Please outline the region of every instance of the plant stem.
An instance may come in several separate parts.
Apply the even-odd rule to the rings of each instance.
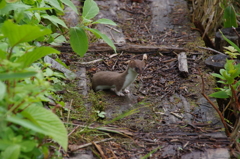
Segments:
[[[202,92],[201,93],[205,98],[213,107],[217,112],[224,126],[226,135],[229,137],[230,135],[230,131],[229,133],[228,127],[226,123],[222,114],[215,104],[206,96],[205,92],[205,88],[203,76],[201,72],[200,73],[200,69],[199,71],[202,81]]]

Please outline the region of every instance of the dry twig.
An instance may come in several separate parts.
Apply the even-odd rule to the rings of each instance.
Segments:
[[[198,48],[207,50],[212,51],[219,54],[223,55],[227,55],[214,49],[205,47],[201,47],[199,46]]]
[[[99,152],[101,156],[102,159],[107,159],[107,157],[105,156],[103,151],[102,150],[101,146],[96,144],[97,143],[93,142],[92,143],[96,148]]]
[[[92,143],[88,143],[86,144],[78,146],[70,145],[69,146],[69,147],[71,151],[75,151],[82,148],[87,147],[92,145]],[[109,141],[114,139],[112,138],[108,138],[106,139],[102,139],[104,140],[93,142],[95,143],[99,143]]]

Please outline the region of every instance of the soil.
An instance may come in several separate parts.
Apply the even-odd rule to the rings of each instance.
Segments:
[[[69,143],[70,151],[74,152],[75,158],[79,158],[82,154],[90,158],[95,158],[96,154],[104,158],[138,159],[148,154],[150,158],[229,158],[228,148],[229,143],[217,114],[208,102],[201,96],[202,86],[202,82],[200,74],[202,74],[205,82],[205,94],[211,94],[215,85],[215,79],[210,75],[212,71],[204,65],[204,60],[211,55],[196,46],[204,46],[204,43],[196,30],[190,30],[194,26],[190,23],[189,14],[186,1],[182,0],[178,1],[172,0],[167,1],[161,0],[153,1],[145,0],[138,3],[126,0],[119,0],[115,16],[106,17],[118,23],[118,29],[122,31],[120,36],[114,35],[108,32],[113,41],[121,43],[121,45],[130,44],[134,44],[148,46],[162,46],[182,48],[186,49],[186,53],[188,62],[188,77],[183,77],[178,68],[178,53],[170,50],[167,54],[160,52],[146,52],[148,57],[147,64],[143,73],[139,76],[131,87],[130,92],[123,97],[119,97],[113,91],[108,91],[92,92],[90,79],[94,73],[105,70],[122,72],[126,69],[128,60],[133,59],[142,59],[143,53],[120,52],[115,56],[109,52],[97,52],[93,53],[89,52],[82,58],[72,52],[62,52],[62,58],[69,62],[71,70],[75,71],[79,78],[69,81],[65,95],[66,102],[70,103],[72,98],[72,106],[71,118],[73,124],[95,128],[97,130],[82,128],[78,128],[69,138]],[[107,8],[117,1],[97,1],[103,15],[111,9]],[[103,138],[113,138],[113,140],[99,143],[94,146],[74,149],[80,145],[97,141],[105,139]],[[81,62],[90,62],[99,59],[103,60],[89,64],[84,64]],[[98,117],[100,112],[105,112],[105,118]],[[104,126],[107,130],[99,129]],[[69,156],[74,155],[69,152]],[[116,118],[120,119],[113,122]],[[161,9],[165,4],[165,8]]]

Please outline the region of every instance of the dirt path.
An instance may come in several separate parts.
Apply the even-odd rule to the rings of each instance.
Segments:
[[[135,83],[131,87],[131,93],[123,97],[118,97],[112,92],[108,91],[93,93],[90,89],[89,84],[90,79],[95,72],[102,70],[107,70],[122,71],[126,69],[126,61],[130,59],[142,59],[142,53],[120,52],[116,57],[111,57],[111,53],[107,52],[95,52],[94,54],[90,52],[82,59],[73,54],[69,53],[66,57],[71,63],[71,67],[78,74],[78,78],[75,82],[79,86],[74,90],[79,92],[86,99],[84,104],[77,98],[72,106],[79,109],[83,104],[87,107],[86,114],[79,114],[77,124],[81,124],[86,123],[89,114],[87,111],[97,106],[100,110],[106,112],[106,121],[110,120],[131,110],[137,110],[134,114],[108,125],[116,130],[124,132],[126,136],[111,134],[114,139],[113,141],[104,142],[100,144],[104,154],[107,158],[136,159],[140,158],[152,151],[157,150],[149,158],[180,158],[184,159],[213,158],[229,158],[228,148],[229,142],[224,133],[222,125],[215,111],[201,95],[201,79],[199,75],[199,69],[204,75],[206,94],[210,94],[215,85],[213,77],[210,76],[211,71],[204,65],[204,60],[208,55],[196,47],[204,44],[196,31],[191,30],[192,25],[189,20],[189,13],[186,1],[182,0],[146,0],[141,3],[133,3],[127,0],[113,0],[109,1],[96,1],[99,5],[101,13],[99,17],[109,18],[118,23],[118,27],[114,29],[110,27],[102,26],[97,27],[113,39],[117,46],[123,46],[129,44],[135,44],[143,46],[182,48],[186,50],[188,62],[189,74],[187,78],[182,77],[178,69],[177,53],[170,49],[166,52],[157,51],[153,52],[146,52],[148,56],[147,65],[143,75],[138,77]],[[94,158],[90,149],[80,149],[76,154],[78,158],[85,154],[89,159]],[[86,62],[95,60],[97,59],[103,59],[102,61],[91,64],[80,64],[81,61]],[[70,145],[79,145],[89,142],[81,138],[81,141],[74,143],[71,140]],[[72,99],[74,93],[69,93]]]

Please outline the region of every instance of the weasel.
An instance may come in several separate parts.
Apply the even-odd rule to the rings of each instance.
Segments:
[[[111,89],[115,91],[115,93],[119,96],[124,96],[124,93],[123,95],[122,90],[126,89],[131,83],[133,83],[136,78],[138,74],[142,74],[145,64],[146,55],[145,54],[143,60],[131,60],[128,65],[127,69],[122,73],[107,71],[100,71],[93,75],[92,82],[92,86],[95,91],[107,89]]]

